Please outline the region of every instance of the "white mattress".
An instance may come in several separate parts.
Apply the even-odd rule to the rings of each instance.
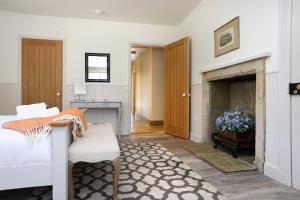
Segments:
[[[51,135],[49,135],[44,138],[37,141],[30,141],[24,134],[8,129],[2,129],[0,126],[0,167],[7,166],[11,166],[33,164],[31,165],[38,164],[50,163],[52,155],[51,152],[51,146],[52,144],[51,139]],[[0,116],[0,125],[6,121],[15,120],[17,116]]]

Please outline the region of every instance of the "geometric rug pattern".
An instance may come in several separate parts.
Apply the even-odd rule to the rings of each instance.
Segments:
[[[119,183],[119,190],[118,199],[132,200],[136,199],[145,200],[196,200],[200,199],[207,200],[223,200],[225,198],[217,189],[207,182],[202,179],[200,175],[196,173],[192,170],[178,158],[158,143],[147,143],[140,143],[120,144],[121,154],[121,169]],[[94,164],[90,163],[79,163],[75,164],[73,170],[74,190],[74,198],[80,200],[94,200],[111,199],[113,190],[112,186],[113,182],[113,164],[107,161]],[[51,188],[43,188],[36,189],[29,200],[51,200]]]

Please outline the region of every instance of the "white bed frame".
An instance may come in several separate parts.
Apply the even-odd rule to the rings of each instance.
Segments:
[[[0,167],[0,190],[5,190],[22,188],[52,185],[53,193],[53,200],[68,200],[68,147],[70,143],[71,137],[71,127],[72,123],[69,121],[61,121],[59,122],[55,122],[51,124],[53,128],[52,135],[52,162],[48,164],[32,164],[16,166],[4,167]]]

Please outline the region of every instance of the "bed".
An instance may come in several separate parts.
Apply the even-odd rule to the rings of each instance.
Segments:
[[[68,148],[70,141],[71,134],[70,134],[72,122],[70,121],[60,121],[58,122],[53,122],[51,125],[53,129],[52,133],[37,141],[31,142],[25,135],[15,131],[7,129],[2,129],[0,126],[0,190],[5,190],[30,187],[53,185],[53,200],[66,200],[68,196]],[[0,125],[7,121],[16,119],[16,116],[0,116]]]

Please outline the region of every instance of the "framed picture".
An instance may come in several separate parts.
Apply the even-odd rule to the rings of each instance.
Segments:
[[[110,54],[96,53],[85,53],[85,81],[88,82],[110,82]]]
[[[237,17],[235,18],[216,30],[215,30],[214,34],[215,48],[215,57],[216,57],[239,48],[240,48],[240,33],[239,28],[240,30],[239,23],[239,17]]]

